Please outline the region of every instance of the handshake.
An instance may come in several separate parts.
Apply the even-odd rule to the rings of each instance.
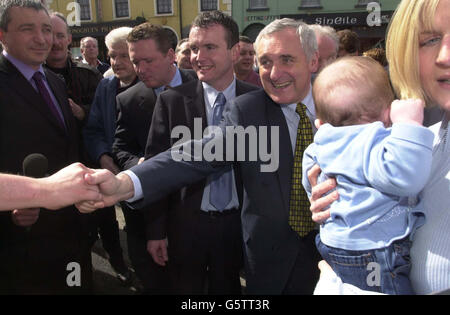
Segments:
[[[35,178],[4,174],[0,174],[0,191],[5,192],[0,198],[0,210],[37,208],[41,207],[53,210],[59,209],[74,204],[83,213],[88,213],[97,209],[113,205],[119,201],[128,199],[134,196],[134,188],[130,177],[122,172],[116,175],[105,169],[98,170],[88,168],[80,163],[75,163],[66,167],[49,177],[36,179]]]

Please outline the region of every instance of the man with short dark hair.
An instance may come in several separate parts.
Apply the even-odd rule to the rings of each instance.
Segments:
[[[238,79],[262,88],[262,84],[258,74],[254,71],[255,59],[255,51],[253,43],[248,37],[244,36],[240,36],[239,38],[240,54],[239,58],[235,64],[234,67],[235,74]]]
[[[22,161],[30,154],[41,153],[48,158],[48,169],[41,171],[51,174],[72,163],[80,160],[79,147],[79,131],[68,102],[65,86],[56,75],[42,66],[48,55],[53,43],[52,24],[46,8],[39,2],[28,0],[0,0],[0,37],[4,50],[0,56],[0,149],[3,153],[0,157],[0,171],[15,174],[21,173],[23,169]],[[74,206],[68,206],[56,212],[45,209],[29,210],[18,209],[3,213],[0,217],[0,291],[4,294],[78,294],[91,292],[92,283],[91,249],[84,215],[80,214]]]
[[[119,111],[113,149],[113,155],[121,169],[127,169],[137,164],[144,156],[145,147],[157,96],[165,89],[196,79],[195,73],[190,70],[178,69],[174,64],[175,56],[171,41],[162,26],[145,23],[133,28],[127,39],[129,56],[140,81],[117,96],[117,104]],[[147,242],[151,239],[164,239],[164,235],[153,229],[149,229],[146,225],[146,219],[141,212],[131,210],[126,207],[122,207],[126,223],[130,257],[136,272],[144,287],[144,294],[162,294],[167,292],[167,286],[166,271],[161,267],[155,264],[147,251]]]
[[[207,179],[181,189],[154,205],[151,211],[162,212],[161,219],[153,221],[154,229],[162,231],[169,242],[154,240],[150,241],[150,251],[154,260],[161,265],[168,265],[172,294],[241,294],[239,271],[243,266],[242,240],[240,214],[243,192],[239,177],[231,168],[219,178],[212,176]],[[200,81],[193,81],[165,92],[158,98],[146,147],[146,157],[151,157],[171,147],[179,139],[171,137],[171,129],[176,126],[187,126],[193,135],[195,127],[194,120],[201,121],[203,127],[217,125],[221,117],[220,110],[239,96],[258,88],[235,79],[233,65],[239,56],[238,27],[232,18],[218,11],[201,13],[193,22],[189,37],[191,52],[191,63]],[[228,193],[229,198],[222,203],[220,196]],[[216,189],[221,181],[226,183],[221,189]]]
[[[192,69],[192,65],[190,59],[190,53],[191,53],[189,44],[189,40],[186,38],[179,41],[175,49],[176,61],[178,68],[183,69]]]

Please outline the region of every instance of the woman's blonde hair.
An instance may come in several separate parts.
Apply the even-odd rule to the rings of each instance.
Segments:
[[[394,13],[390,23],[386,41],[386,55],[389,65],[389,70],[392,84],[397,95],[400,99],[415,98],[420,98],[426,102],[430,101],[422,87],[419,70],[419,35],[423,32],[433,30],[433,20],[436,8],[440,0],[402,0]]]

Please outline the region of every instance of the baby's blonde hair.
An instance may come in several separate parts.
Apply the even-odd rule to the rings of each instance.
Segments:
[[[316,109],[317,118],[324,123],[329,123],[334,126],[345,126],[377,121],[381,119],[382,114],[385,109],[389,107],[394,98],[394,94],[390,85],[389,78],[384,68],[376,61],[369,57],[359,56],[353,56],[340,58],[323,69],[315,80],[313,88],[313,93]],[[344,99],[344,95],[348,95],[348,99]]]

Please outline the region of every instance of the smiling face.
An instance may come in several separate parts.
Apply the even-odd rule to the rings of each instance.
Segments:
[[[43,10],[37,10],[30,8],[11,7],[10,12],[11,20],[8,25],[7,30],[0,29],[0,40],[5,47],[5,50],[14,57],[36,70],[45,61],[52,46],[53,39],[52,26],[48,14]]]
[[[52,16],[51,21],[53,29],[53,43],[52,48],[48,57],[47,62],[50,66],[58,67],[58,65],[64,65],[68,57],[68,48],[71,42],[72,38],[68,31],[67,26],[61,18],[57,16]]]
[[[238,59],[239,47],[236,43],[232,48],[228,48],[226,37],[226,32],[223,26],[218,24],[214,24],[207,27],[193,27],[190,32],[189,39],[191,50],[191,63],[193,68],[196,72],[199,79],[214,87],[217,91],[223,91],[232,81],[234,77],[233,63]]]
[[[294,28],[286,28],[284,29],[267,35],[260,40],[256,49],[258,57],[259,71],[264,89],[274,102],[281,104],[286,104],[297,103],[303,100],[309,92],[311,79],[311,73],[317,66],[317,53],[308,60],[301,45],[299,36]]]
[[[435,103],[444,109],[450,118],[450,0],[441,0],[438,4],[434,18],[433,30],[421,33],[419,37],[419,69],[422,86],[427,96]]]

